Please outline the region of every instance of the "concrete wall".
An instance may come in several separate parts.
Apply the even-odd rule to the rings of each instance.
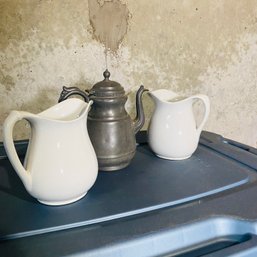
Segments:
[[[184,95],[199,93],[207,94],[211,101],[211,113],[205,129],[253,146],[257,146],[257,0],[196,0],[150,0],[35,0],[0,0],[0,125],[12,109],[37,113],[56,103],[62,86],[78,86],[82,89],[90,88],[94,84],[102,79],[102,73],[106,67],[105,53],[107,52],[107,64],[111,74],[111,79],[117,81],[124,86],[129,95],[127,110],[134,116],[134,99],[135,91],[142,82],[149,89],[168,88]],[[25,138],[29,132],[27,126],[24,122],[17,125],[15,139]],[[149,96],[144,96],[148,124],[153,107]]]

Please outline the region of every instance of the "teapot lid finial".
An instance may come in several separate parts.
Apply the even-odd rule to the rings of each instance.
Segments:
[[[105,80],[109,80],[110,75],[111,75],[109,71],[107,70],[109,69],[106,69],[103,74],[103,75],[105,79]]]
[[[90,94],[91,98],[93,97],[97,98],[98,97],[104,98],[108,98],[125,97],[125,91],[123,87],[117,82],[110,80],[109,79],[110,75],[111,75],[107,68],[103,73],[104,78],[105,79],[95,84],[89,92],[89,96]]]

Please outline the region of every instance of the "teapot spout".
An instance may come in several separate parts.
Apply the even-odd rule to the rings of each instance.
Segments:
[[[145,117],[143,108],[142,99],[142,95],[145,91],[149,91],[148,90],[147,88],[146,90],[142,84],[137,92],[136,97],[136,117],[134,121],[134,127],[135,135],[143,126],[145,121]]]

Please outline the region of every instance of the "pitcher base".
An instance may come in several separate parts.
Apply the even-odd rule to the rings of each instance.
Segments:
[[[56,206],[69,204],[77,201],[84,197],[87,193],[87,192],[78,197],[63,201],[43,201],[39,199],[36,199],[41,203],[47,205]]]
[[[156,154],[159,158],[170,160],[184,160],[189,158],[193,155],[189,155],[184,157],[169,157]]]

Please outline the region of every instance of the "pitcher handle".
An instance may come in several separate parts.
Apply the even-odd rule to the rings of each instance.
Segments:
[[[210,101],[208,96],[206,95],[201,94],[197,94],[197,95],[192,96],[192,100],[193,99],[201,100],[204,104],[205,108],[205,111],[203,119],[199,125],[197,129],[198,134],[200,134],[208,118],[210,111]]]
[[[14,145],[13,136],[13,130],[16,123],[17,122],[23,119],[29,120],[30,117],[33,116],[32,114],[25,112],[12,111],[6,119],[3,125],[3,141],[4,145],[7,155],[15,170],[25,186],[29,192],[32,186],[32,181],[31,174],[23,167],[22,163],[21,163]]]

